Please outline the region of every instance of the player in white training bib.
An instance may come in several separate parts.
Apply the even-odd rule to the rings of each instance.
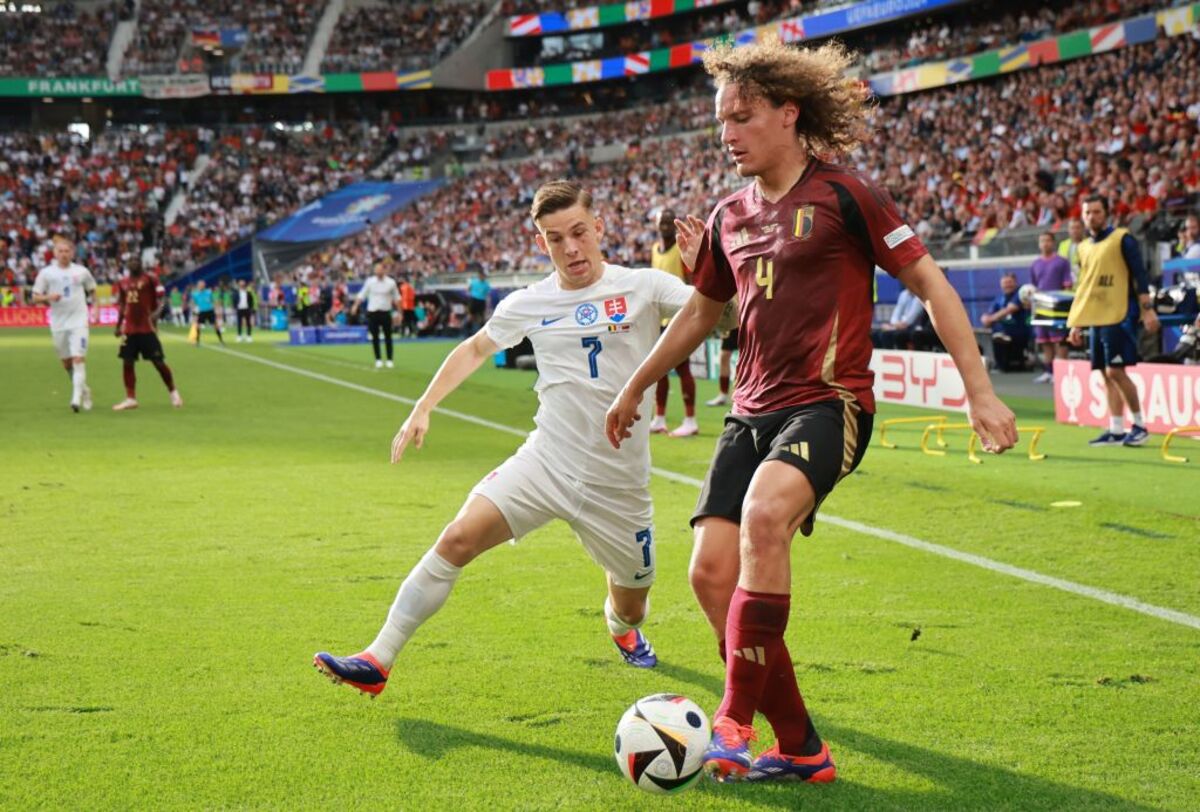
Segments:
[[[633,666],[654,667],[658,658],[639,628],[648,613],[648,594],[655,572],[648,424],[635,425],[632,439],[616,451],[606,441],[602,431],[608,405],[659,339],[661,318],[672,314],[687,301],[693,290],[678,279],[651,269],[630,269],[604,263],[600,246],[604,224],[591,211],[591,196],[574,182],[556,181],[541,186],[534,198],[531,214],[538,231],[537,246],[551,258],[556,271],[544,279],[503,299],[482,329],[450,353],[392,442],[392,461],[398,463],[410,442],[421,448],[434,407],[500,349],[514,346],[527,336],[533,344],[538,367],[536,427],[522,447],[472,489],[462,509],[404,581],[378,638],[364,651],[346,658],[318,652],[313,664],[332,679],[373,695],[382,692],[397,655],[418,627],[442,606],[464,566],[492,547],[524,535],[556,518],[568,522],[589,554],[609,575],[604,611],[609,631],[622,657]]]
[[[72,261],[75,247],[74,242],[64,235],[55,235],[53,239],[54,262],[38,271],[33,288],[33,302],[40,304],[48,304],[51,335],[62,364],[72,382],[71,409],[76,412],[92,409],[91,391],[87,385],[85,363],[89,339],[88,296],[94,294],[96,283],[88,269]]]

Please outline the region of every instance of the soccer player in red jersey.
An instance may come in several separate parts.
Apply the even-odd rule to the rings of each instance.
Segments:
[[[118,318],[114,333],[120,340],[119,356],[122,360],[126,398],[112,407],[117,411],[137,409],[135,362],[139,356],[153,363],[169,392],[172,406],[179,408],[184,404],[175,386],[171,369],[165,364],[163,348],[156,331],[156,325],[166,300],[164,288],[156,276],[144,272],[139,260],[134,259],[129,262],[129,275],[117,284],[117,302]]]
[[[865,92],[844,74],[852,59],[838,43],[802,51],[773,41],[737,48],[719,47],[706,53],[703,60],[717,87],[716,110],[723,144],[740,174],[755,181],[718,203],[705,224],[695,218],[679,223],[679,243],[694,274],[695,293],[614,401],[606,418],[606,434],[615,447],[628,436],[645,389],[690,353],[710,333],[726,301],[738,296],[740,362],[732,412],[727,418],[693,520],[695,542],[689,580],[727,659],[725,695],[715,715],[706,768],[718,779],[833,781],[837,771],[806,710],[784,639],[792,589],[790,547],[796,529],[808,535],[822,499],[860,463],[869,440],[875,408],[870,367],[873,268],[881,266],[921,298],[939,336],[962,374],[969,400],[971,422],[987,449],[998,454],[1016,443],[1015,416],[994,394],[960,299],[911,228],[902,221],[890,197],[856,171],[821,158],[851,152],[865,131]],[[777,745],[752,760],[749,749],[756,709],[762,712],[776,733]]]

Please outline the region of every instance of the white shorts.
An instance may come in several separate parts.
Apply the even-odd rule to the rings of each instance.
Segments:
[[[548,467],[541,455],[530,447],[525,446],[477,484],[471,493],[481,495],[496,505],[508,524],[515,541],[554,519],[562,519],[573,529],[590,557],[608,573],[615,584],[628,588],[646,588],[654,582],[656,555],[653,540],[653,506],[647,489],[615,488],[584,483]]]
[[[74,329],[55,331],[51,331],[53,342],[60,359],[64,359],[76,357],[86,357],[89,337],[89,329],[86,327]]]

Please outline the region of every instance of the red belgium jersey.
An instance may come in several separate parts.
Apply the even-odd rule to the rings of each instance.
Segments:
[[[724,301],[739,296],[739,355],[733,413],[751,415],[852,395],[869,414],[875,411],[870,365],[875,265],[894,275],[928,251],[901,217],[890,198],[856,171],[813,158],[789,193],[773,204],[762,197],[756,182],[722,200],[709,217],[692,282],[697,290],[713,300]]]
[[[158,308],[160,298],[166,291],[155,275],[150,273],[144,273],[137,277],[131,276],[122,279],[118,284],[117,306],[123,312],[123,323],[122,332],[126,335],[152,333],[156,331],[151,318]]]

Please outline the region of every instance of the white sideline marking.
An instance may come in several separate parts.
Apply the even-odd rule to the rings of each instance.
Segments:
[[[1200,617],[1182,612],[1145,603],[1132,597],[1076,583],[923,540],[905,534],[822,513],[821,521],[855,532],[874,537],[1013,577],[1137,612],[1184,626],[1200,629]],[[245,353],[218,346],[208,346],[209,349],[359,392],[410,405],[416,402],[412,399]],[[471,415],[438,407],[435,412],[487,428],[525,438],[528,432]],[[662,478],[700,488],[703,480],[654,466],[651,471]]]

